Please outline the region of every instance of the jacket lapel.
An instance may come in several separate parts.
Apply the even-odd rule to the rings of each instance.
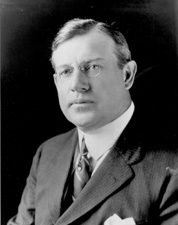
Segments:
[[[63,145],[61,150],[59,145],[59,148],[60,154],[55,165],[52,165],[52,168],[51,177],[49,177],[48,188],[48,206],[50,213],[50,214],[52,221],[56,221],[59,217],[61,209],[62,200],[64,192],[67,179],[71,171],[70,170],[72,165],[73,159],[74,154],[77,143],[77,132],[76,132],[70,137],[66,143],[64,147]]]
[[[129,184],[134,177],[134,172],[130,166],[141,160],[144,155],[142,155],[143,151],[141,151],[142,145],[140,136],[140,132],[136,132],[138,125],[138,121],[137,117],[133,116],[127,127],[122,134],[116,144],[101,164],[95,173],[86,185],[82,191],[79,197],[75,201],[64,213],[61,217],[57,220],[56,213],[53,221],[57,221],[55,224],[58,225],[64,225],[69,224],[76,220],[89,211],[95,207],[104,200],[116,190],[121,191],[125,186]],[[63,162],[60,163],[65,163],[65,159],[67,161],[67,165],[66,165],[64,170],[67,175],[69,172],[70,165],[72,161],[72,157],[70,154],[64,158],[60,157]],[[58,183],[60,183],[62,178],[62,184],[66,180],[66,176],[60,175],[58,178]],[[76,143],[74,140],[70,147],[71,149],[75,149]],[[64,189],[63,185],[60,191],[60,197]],[[76,141],[78,139],[75,137]],[[55,210],[55,207],[52,208]]]
[[[114,147],[108,155],[95,173],[82,191],[80,195],[76,200],[59,219],[55,225],[64,225],[69,224],[86,213],[92,209],[114,192],[117,189],[122,189],[127,180],[127,184],[134,178],[134,174],[128,163],[125,159],[129,157],[129,153],[127,157],[123,157],[118,148]]]

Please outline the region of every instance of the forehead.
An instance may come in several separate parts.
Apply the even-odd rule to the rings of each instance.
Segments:
[[[111,37],[98,30],[93,30],[88,33],[84,35],[80,36],[76,36],[71,39],[68,40],[59,45],[57,49],[53,52],[52,57],[53,62],[57,67],[62,65],[65,64],[71,64],[75,62],[79,62],[78,63],[96,58],[103,58],[106,60],[109,58],[115,60],[116,60],[116,57],[114,53],[115,45],[115,44]]]

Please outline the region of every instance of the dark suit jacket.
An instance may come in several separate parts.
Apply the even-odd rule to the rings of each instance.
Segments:
[[[65,225],[69,224],[78,225],[101,225],[110,217],[115,213],[122,218],[133,217],[137,224],[151,224],[178,225],[178,172],[176,169],[178,166],[178,150],[170,143],[166,145],[163,139],[159,139],[153,131],[154,124],[152,124],[152,130],[144,129],[146,125],[142,123],[138,117],[134,116],[113,148],[104,160],[96,172],[86,185],[78,199],[64,212],[65,202],[65,198],[64,194],[70,180],[71,169],[74,153],[78,139],[76,128],[67,133],[60,135],[49,140],[42,144],[36,153],[22,198],[17,216],[10,221],[9,224],[31,224],[35,220],[35,225]]]

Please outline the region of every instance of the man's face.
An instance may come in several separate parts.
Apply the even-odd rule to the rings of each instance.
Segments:
[[[130,96],[128,90],[125,89],[124,76],[122,70],[118,68],[117,59],[114,50],[115,45],[113,40],[108,36],[97,30],[94,30],[87,34],[82,36],[77,36],[61,44],[53,53],[53,62],[55,66],[56,74],[60,71],[72,71],[68,78],[62,79],[55,77],[55,83],[58,91],[59,101],[61,109],[68,120],[85,132],[101,127],[119,117],[128,107],[130,103]],[[77,68],[81,67],[90,66],[91,64],[100,68],[100,74],[96,77],[89,77]]]

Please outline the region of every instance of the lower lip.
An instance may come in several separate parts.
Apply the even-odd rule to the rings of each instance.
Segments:
[[[85,105],[92,104],[92,102],[83,102],[79,103],[75,103],[71,104],[73,105],[76,106],[74,105],[80,106]]]
[[[83,107],[88,106],[94,103],[92,102],[83,102],[81,103],[74,103],[70,106],[77,107]]]

